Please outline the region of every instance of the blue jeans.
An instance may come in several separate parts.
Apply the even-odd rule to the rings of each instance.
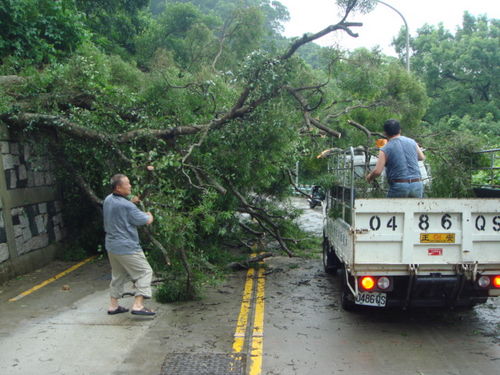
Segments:
[[[407,183],[399,182],[395,182],[390,184],[389,190],[387,194],[387,198],[423,198],[423,185],[421,181],[417,182]]]

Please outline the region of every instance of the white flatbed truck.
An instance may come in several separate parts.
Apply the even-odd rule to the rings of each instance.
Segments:
[[[344,160],[342,165],[337,164],[336,173],[342,176],[336,185],[328,191],[323,208],[324,217],[323,260],[324,270],[330,273],[339,271],[342,285],[341,304],[346,309],[350,309],[357,305],[407,308],[411,307],[470,306],[485,302],[489,297],[500,296],[500,199],[453,199],[357,198],[354,186],[355,172],[355,156],[352,148],[340,154]]]

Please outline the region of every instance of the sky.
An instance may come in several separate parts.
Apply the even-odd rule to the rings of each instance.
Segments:
[[[436,25],[442,22],[446,29],[455,32],[457,26],[461,25],[464,11],[468,12],[475,16],[485,15],[489,18],[500,19],[500,0],[383,0],[399,11],[407,21],[411,35],[415,36],[417,30],[425,24]],[[354,38],[342,31],[332,33],[316,41],[321,46],[333,46],[337,44],[341,47],[350,50],[361,47],[371,48],[378,45],[386,55],[396,56],[396,52],[391,45],[393,39],[404,25],[403,20],[397,12],[386,6],[379,3],[373,11],[365,15],[358,14],[350,15],[347,21],[356,22],[362,22],[364,26],[351,29],[359,34],[358,38]],[[291,20],[284,24],[285,30],[284,35],[288,37],[299,36],[306,32],[313,33],[339,21],[339,9],[336,5],[335,0],[278,0],[288,8]]]

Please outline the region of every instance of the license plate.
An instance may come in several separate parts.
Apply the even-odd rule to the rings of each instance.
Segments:
[[[359,292],[355,300],[355,303],[359,305],[372,306],[381,307],[385,307],[386,305],[386,299],[387,301],[386,293],[370,292]]]
[[[420,243],[455,243],[455,233],[421,233],[420,236]]]

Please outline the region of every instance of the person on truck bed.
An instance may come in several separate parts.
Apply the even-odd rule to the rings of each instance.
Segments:
[[[388,137],[388,141],[386,145],[380,149],[377,162],[374,170],[367,174],[366,179],[369,183],[382,173],[385,168],[389,185],[388,198],[403,198],[407,197],[418,198],[423,198],[423,185],[418,163],[419,160],[425,160],[425,156],[420,148],[414,140],[410,138],[402,136],[400,124],[397,120],[389,119],[384,124],[384,133]]]

